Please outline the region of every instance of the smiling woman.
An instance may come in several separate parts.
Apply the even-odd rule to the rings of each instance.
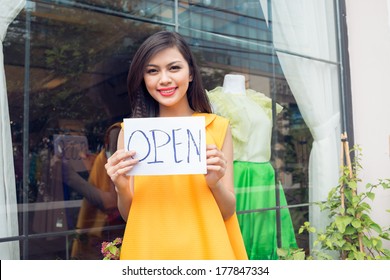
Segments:
[[[138,118],[203,116],[205,119],[206,145],[200,153],[206,153],[207,174],[202,174],[158,175],[158,170],[149,175],[126,175],[141,164],[142,158],[137,158],[138,154],[136,150],[127,151],[124,147],[123,134],[129,135],[122,130],[118,142],[118,151],[110,157],[106,165],[107,173],[115,184],[118,197],[118,207],[122,216],[127,222],[120,259],[247,259],[244,245],[235,211],[235,197],[233,185],[232,158],[233,152],[231,134],[227,119],[210,113],[211,107],[202,84],[197,66],[188,45],[178,33],[165,31],[161,31],[148,38],[137,51],[129,70],[128,81],[128,91],[135,122]],[[166,135],[161,136],[153,133],[154,143],[166,140]]]
[[[204,95],[204,89],[210,90],[222,85],[225,75],[231,73],[244,75],[247,88],[263,93],[285,109],[271,119],[273,128],[270,163],[275,170],[275,184],[283,187],[296,232],[304,221],[321,216],[310,207],[322,189],[308,183],[321,170],[332,170],[322,168],[317,164],[310,164],[317,173],[309,172],[309,162],[314,156],[322,163],[328,162],[316,152],[311,153],[314,133],[321,145],[328,142],[321,139],[322,121],[306,113],[306,109],[317,114],[329,106],[339,107],[337,103],[338,89],[349,88],[341,71],[331,71],[329,75],[322,75],[326,69],[349,69],[335,47],[344,45],[337,38],[343,38],[336,23],[345,21],[344,8],[335,6],[346,1],[272,1],[272,10],[262,5],[268,1],[243,0],[221,1],[170,1],[148,0],[126,1],[121,0],[37,1],[1,0],[0,14],[6,13],[7,4],[27,3],[18,6],[22,9],[6,29],[1,29],[4,60],[5,80],[1,83],[6,91],[0,98],[8,97],[8,103],[2,102],[0,114],[3,119],[3,134],[10,127],[11,133],[1,135],[4,158],[4,187],[8,192],[2,209],[16,208],[13,215],[6,215],[14,224],[0,227],[0,254],[9,252],[22,259],[68,259],[74,257],[69,251],[76,239],[85,241],[79,233],[96,233],[96,227],[77,228],[77,221],[85,195],[72,189],[72,177],[63,172],[69,164],[67,153],[59,153],[57,140],[65,136],[83,136],[88,144],[84,157],[72,154],[77,159],[77,176],[85,184],[92,161],[104,148],[104,135],[107,127],[126,118],[134,119],[167,116],[202,116],[205,120],[207,143],[221,143],[203,150],[208,153],[208,174],[200,177],[202,186],[207,186],[218,206],[217,213],[225,219],[232,215],[234,196],[230,196],[230,156],[229,152],[230,130],[246,145],[247,141],[241,131],[257,132],[247,122],[236,126],[231,119],[228,126],[211,113],[218,114],[213,103],[213,111]],[[185,204],[200,205],[207,200],[189,201],[180,188],[185,189],[188,175],[182,175],[172,186],[161,181],[164,175],[154,178],[166,191],[165,196],[176,196],[167,200],[178,207]],[[282,215],[278,215],[282,206],[276,199],[274,208],[252,207],[246,211],[236,208],[238,218],[245,219],[261,213],[265,215],[276,215],[275,225],[283,225]],[[140,176],[134,176],[133,195],[129,225],[133,224],[137,209],[145,190],[142,184],[148,182],[148,187],[155,183],[148,175],[144,182]],[[310,100],[324,92],[333,92],[322,102],[310,102],[297,96],[306,92],[310,93]],[[115,240],[118,228],[104,225],[105,240]],[[126,169],[112,166],[109,172],[116,179],[122,181]],[[299,247],[309,250],[309,234],[296,236]],[[161,30],[176,30],[186,41],[192,52],[181,43],[181,37],[166,32],[154,34]],[[235,106],[237,119],[249,113],[246,107]],[[82,258],[101,258],[99,246],[86,244],[97,254]],[[285,229],[281,226],[274,230],[282,246]],[[322,80],[335,76],[340,77],[340,85]],[[148,195],[157,197],[161,192],[152,186]],[[249,229],[248,236],[254,234],[252,222],[244,226]],[[296,2],[311,3],[298,10]],[[327,154],[339,156],[336,150],[326,149]],[[14,244],[20,244],[20,250],[13,248],[2,250]],[[10,18],[0,16],[0,27],[6,21]],[[379,0],[368,7],[382,7]],[[314,73],[320,74],[316,79],[307,78]],[[168,220],[173,221],[179,213],[174,213]],[[119,155],[111,156],[111,160],[119,160]],[[327,182],[330,176],[322,176],[323,182]],[[147,43],[134,56],[146,39]],[[177,154],[178,162],[185,157]],[[294,71],[306,67],[308,71]],[[157,216],[161,210],[153,208]],[[144,83],[149,77],[153,83]],[[255,139],[257,146],[263,140]],[[300,45],[304,53],[297,51]],[[124,231],[125,223],[119,228]],[[236,189],[237,201],[240,195]],[[166,52],[164,57],[157,54]],[[196,197],[196,192],[188,197]]]
[[[175,47],[170,47],[160,51],[158,56],[156,55],[151,59],[146,68],[144,75],[144,79],[147,91],[159,104],[159,116],[164,117],[181,115],[182,116],[190,116],[193,112],[186,97],[189,84],[192,80],[192,76],[190,72],[189,66],[180,51]]]

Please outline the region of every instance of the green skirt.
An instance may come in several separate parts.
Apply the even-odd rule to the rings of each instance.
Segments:
[[[275,186],[275,172],[272,166],[269,162],[261,163],[234,161],[234,182],[237,204],[237,211],[255,210],[267,208],[271,208],[276,206]],[[266,211],[243,213],[238,213],[238,218],[249,260],[271,260],[278,259],[277,252],[277,241],[276,210],[266,210]],[[281,224],[281,241],[283,249],[297,248],[294,230],[288,207],[280,210]],[[280,189],[280,206],[286,206],[287,204],[282,186]]]

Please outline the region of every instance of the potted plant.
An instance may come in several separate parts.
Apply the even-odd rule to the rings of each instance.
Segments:
[[[383,227],[378,224],[370,217],[371,207],[368,201],[374,201],[375,197],[375,190],[379,188],[390,189],[390,179],[379,179],[376,184],[366,183],[364,191],[358,190],[358,185],[362,184],[362,180],[357,176],[362,169],[361,163],[362,151],[360,147],[356,144],[350,151],[345,133],[342,138],[345,155],[343,162],[338,185],[329,191],[327,201],[317,203],[322,211],[327,211],[330,221],[323,232],[318,232],[309,222],[305,222],[299,230],[300,234],[306,231],[310,233],[316,233],[316,239],[313,244],[315,249],[312,250],[309,256],[305,256],[304,252],[301,248],[289,251],[278,249],[280,259],[328,259],[355,260],[363,260],[390,259],[390,250],[383,247],[382,240],[390,240],[390,226]],[[354,156],[352,162],[350,155],[352,152]]]

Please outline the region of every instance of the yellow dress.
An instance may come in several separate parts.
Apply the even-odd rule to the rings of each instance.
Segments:
[[[212,259],[216,260],[229,259],[227,260],[248,259],[245,249],[236,214],[224,222],[217,204],[207,184],[203,173],[193,175],[141,176],[134,176],[134,195],[132,205],[129,213],[122,246],[120,259],[169,260],[187,260],[191,259],[204,260]],[[213,114],[194,113],[194,116],[204,116],[206,121],[206,144],[216,144],[220,149],[223,144],[228,125],[228,120]]]

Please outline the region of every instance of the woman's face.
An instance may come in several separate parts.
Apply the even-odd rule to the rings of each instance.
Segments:
[[[192,80],[188,63],[176,47],[172,47],[163,50],[154,55],[144,69],[144,79],[146,87],[149,93],[159,104],[160,116],[175,116],[191,115],[192,111],[187,100],[187,92],[189,84]]]

